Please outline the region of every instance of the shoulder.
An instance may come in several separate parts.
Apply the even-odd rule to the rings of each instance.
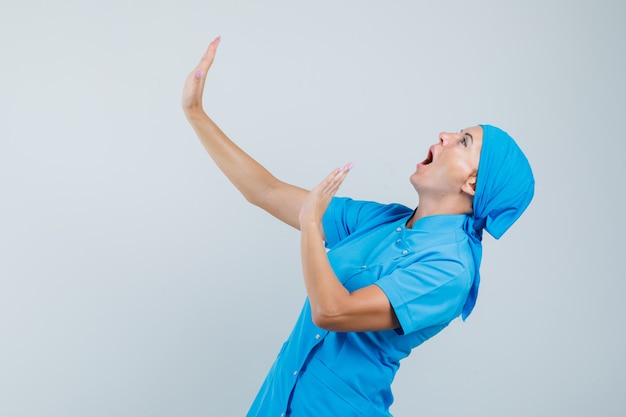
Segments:
[[[431,230],[417,230],[404,236],[407,245],[405,256],[398,261],[393,270],[386,274],[376,283],[386,294],[401,324],[403,331],[407,333],[435,325],[445,325],[461,314],[462,309],[473,282],[475,273],[473,259],[467,237],[463,231],[455,227],[441,228],[444,223],[450,223],[447,218],[432,225],[439,227]]]

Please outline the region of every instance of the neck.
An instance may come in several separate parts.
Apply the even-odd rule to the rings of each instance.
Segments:
[[[453,199],[443,199],[433,200],[421,198],[418,206],[409,220],[406,224],[407,228],[412,228],[415,223],[422,218],[437,215],[444,215],[467,214],[472,213],[472,201]]]

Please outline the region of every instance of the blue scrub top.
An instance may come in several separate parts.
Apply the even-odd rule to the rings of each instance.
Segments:
[[[251,416],[276,416],[313,417],[388,416],[393,399],[391,384],[401,360],[409,355],[412,349],[439,332],[460,315],[472,283],[474,267],[467,236],[463,229],[466,215],[441,215],[422,218],[409,230],[405,227],[414,210],[398,204],[384,204],[334,197],[323,218],[329,262],[338,278],[350,292],[372,284],[378,285],[387,295],[400,323],[400,329],[370,332],[329,332],[313,324],[308,298],[291,334],[280,351],[247,415]]]

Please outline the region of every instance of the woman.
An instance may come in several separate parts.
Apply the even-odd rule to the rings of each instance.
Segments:
[[[525,210],[534,195],[534,181],[529,162],[510,136],[498,128],[487,125],[474,126],[455,133],[441,133],[437,144],[430,147],[426,159],[418,165],[409,180],[419,195],[419,206],[414,210],[398,204],[382,204],[335,197],[336,192],[350,170],[351,164],[334,170],[318,185],[309,191],[280,181],[232,142],[203,111],[202,96],[207,73],[213,61],[219,42],[217,37],[209,46],[197,67],[186,78],[182,102],[186,116],[205,148],[218,166],[249,202],[262,208],[277,218],[301,231],[302,270],[308,297],[293,331],[281,350],[247,416],[391,416],[388,411],[393,399],[390,386],[401,359],[409,355],[412,349],[439,332],[460,315],[465,319],[472,311],[478,292],[482,229],[499,238]]]

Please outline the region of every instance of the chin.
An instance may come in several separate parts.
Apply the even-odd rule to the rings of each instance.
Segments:
[[[411,183],[415,184],[419,182],[420,182],[420,178],[422,178],[424,174],[422,171],[421,173],[419,169],[418,169],[410,175],[409,179]]]
[[[415,190],[419,193],[419,179],[416,172],[409,177],[409,181]]]

